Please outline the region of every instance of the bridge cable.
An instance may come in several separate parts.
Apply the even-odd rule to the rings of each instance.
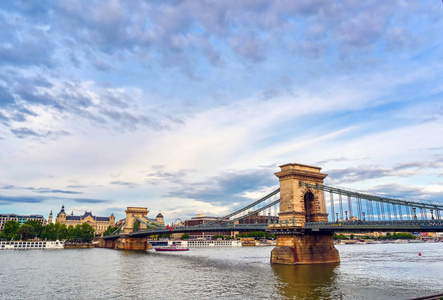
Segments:
[[[115,234],[115,233],[120,231],[120,230],[125,224],[125,222],[123,222],[115,231],[110,234],[111,235]]]
[[[199,226],[205,226],[212,225],[221,221],[228,219],[233,216],[237,214],[241,213],[247,210],[252,207],[256,206],[257,205],[278,193],[279,191],[280,193],[280,187],[269,194],[249,205],[238,210],[234,212],[219,218],[210,222],[198,225]]]
[[[142,217],[152,224],[154,226],[160,227],[161,228],[165,228],[165,226],[153,221],[152,221],[147,218],[148,217],[143,215]]]
[[[360,197],[365,199],[372,200],[379,202],[404,205],[405,206],[411,206],[419,208],[436,209],[443,209],[443,205],[441,204],[428,203],[424,202],[409,201],[396,199],[371,195],[353,191],[346,190],[320,184],[312,184],[299,181],[299,185],[307,187],[325,191],[332,191],[337,194],[348,195],[356,197]]]
[[[135,219],[141,223],[145,224],[148,228],[147,229],[149,228],[154,229],[160,229],[159,227],[155,226],[144,221],[140,219],[134,215],[132,215]]]
[[[351,196],[349,195],[347,195],[348,201],[349,216],[349,220],[353,215],[352,211]]]
[[[378,202],[376,203],[375,204],[377,208],[377,215],[378,221],[381,221],[382,220],[380,210],[380,202],[376,201]]]
[[[268,208],[273,206],[274,205],[278,204],[280,201],[280,199],[278,199],[254,211],[250,212],[247,214],[237,218],[233,219],[225,223],[233,223],[239,220],[245,219],[246,218],[252,215],[254,215]]]
[[[385,216],[384,203],[382,202],[380,202],[381,212],[382,220],[385,220]]]
[[[334,193],[330,192],[330,196],[331,208],[332,220],[333,222],[335,218],[334,203],[333,194]]]
[[[342,200],[341,195],[338,195],[338,199],[340,206],[340,219],[343,220],[343,198]]]

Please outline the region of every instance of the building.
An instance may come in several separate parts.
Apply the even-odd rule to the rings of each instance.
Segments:
[[[184,221],[184,226],[196,226],[202,224],[208,223],[214,221],[218,219],[218,217],[213,217],[207,216],[204,214],[197,214],[196,217],[191,217],[191,219],[187,220]],[[217,235],[231,236],[233,235],[230,231],[224,232],[205,232],[201,231],[203,232],[190,232],[189,234],[191,239],[210,239],[212,236]],[[221,221],[229,221],[229,219],[225,219]]]
[[[45,218],[41,215],[27,215],[7,214],[0,214],[0,231],[3,230],[3,227],[6,222],[12,220],[17,222],[21,225],[23,225],[26,221],[31,220],[37,220],[41,222],[43,226],[45,226],[47,222]]]
[[[123,219],[119,220],[117,223],[116,221],[116,225],[114,226],[119,227],[121,226],[125,223],[126,219]]]
[[[72,211],[71,215],[67,215],[64,209],[64,205],[63,205],[60,212],[58,213],[56,218],[55,223],[65,224],[66,226],[73,225],[73,226],[80,225],[84,223],[91,225],[94,229],[96,235],[102,235],[105,230],[110,226],[115,226],[115,217],[112,213],[110,217],[99,217],[92,215],[92,212],[85,211],[84,215],[78,216],[74,216]]]
[[[162,225],[165,225],[164,220],[164,218],[162,214],[161,215],[161,211],[156,217],[156,218],[155,222]]]
[[[263,215],[259,215],[259,213],[255,213],[257,214],[251,215],[243,219],[239,220],[238,224],[261,224],[278,223],[279,218],[278,216],[274,216],[268,215],[269,216]]]
[[[53,223],[53,216],[52,209],[49,215],[48,221],[48,225],[49,224]]]

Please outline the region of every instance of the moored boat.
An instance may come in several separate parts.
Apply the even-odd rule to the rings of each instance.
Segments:
[[[162,246],[158,247],[153,248],[157,251],[189,251],[189,248],[182,247],[178,246]]]
[[[63,249],[64,247],[64,242],[60,241],[56,240],[58,241],[0,241],[0,250],[31,250],[52,249]]]

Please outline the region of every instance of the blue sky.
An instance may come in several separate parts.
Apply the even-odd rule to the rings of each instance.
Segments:
[[[258,198],[279,184],[274,174],[280,165],[291,162],[320,166],[328,175],[327,184],[372,192],[437,201],[443,201],[443,39],[441,32],[443,7],[441,1],[303,1],[190,1],[7,1],[0,5],[0,213],[49,214],[50,209],[57,213],[62,205],[77,215],[91,209],[93,214],[123,218],[126,206],[146,206],[155,216],[160,210],[168,222],[193,216],[197,213],[221,215]]]

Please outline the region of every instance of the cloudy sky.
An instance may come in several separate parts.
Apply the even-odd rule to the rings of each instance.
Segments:
[[[126,206],[147,206],[151,217],[161,211],[168,222],[200,213],[222,215],[263,195],[280,184],[274,174],[280,165],[291,162],[320,166],[328,176],[326,183],[330,185],[407,197],[443,201],[443,4],[438,0],[354,1],[279,0],[275,1],[118,1],[2,1],[0,5],[0,206],[0,213],[41,214],[58,213],[62,204],[76,215],[91,210],[95,215],[123,217]]]

